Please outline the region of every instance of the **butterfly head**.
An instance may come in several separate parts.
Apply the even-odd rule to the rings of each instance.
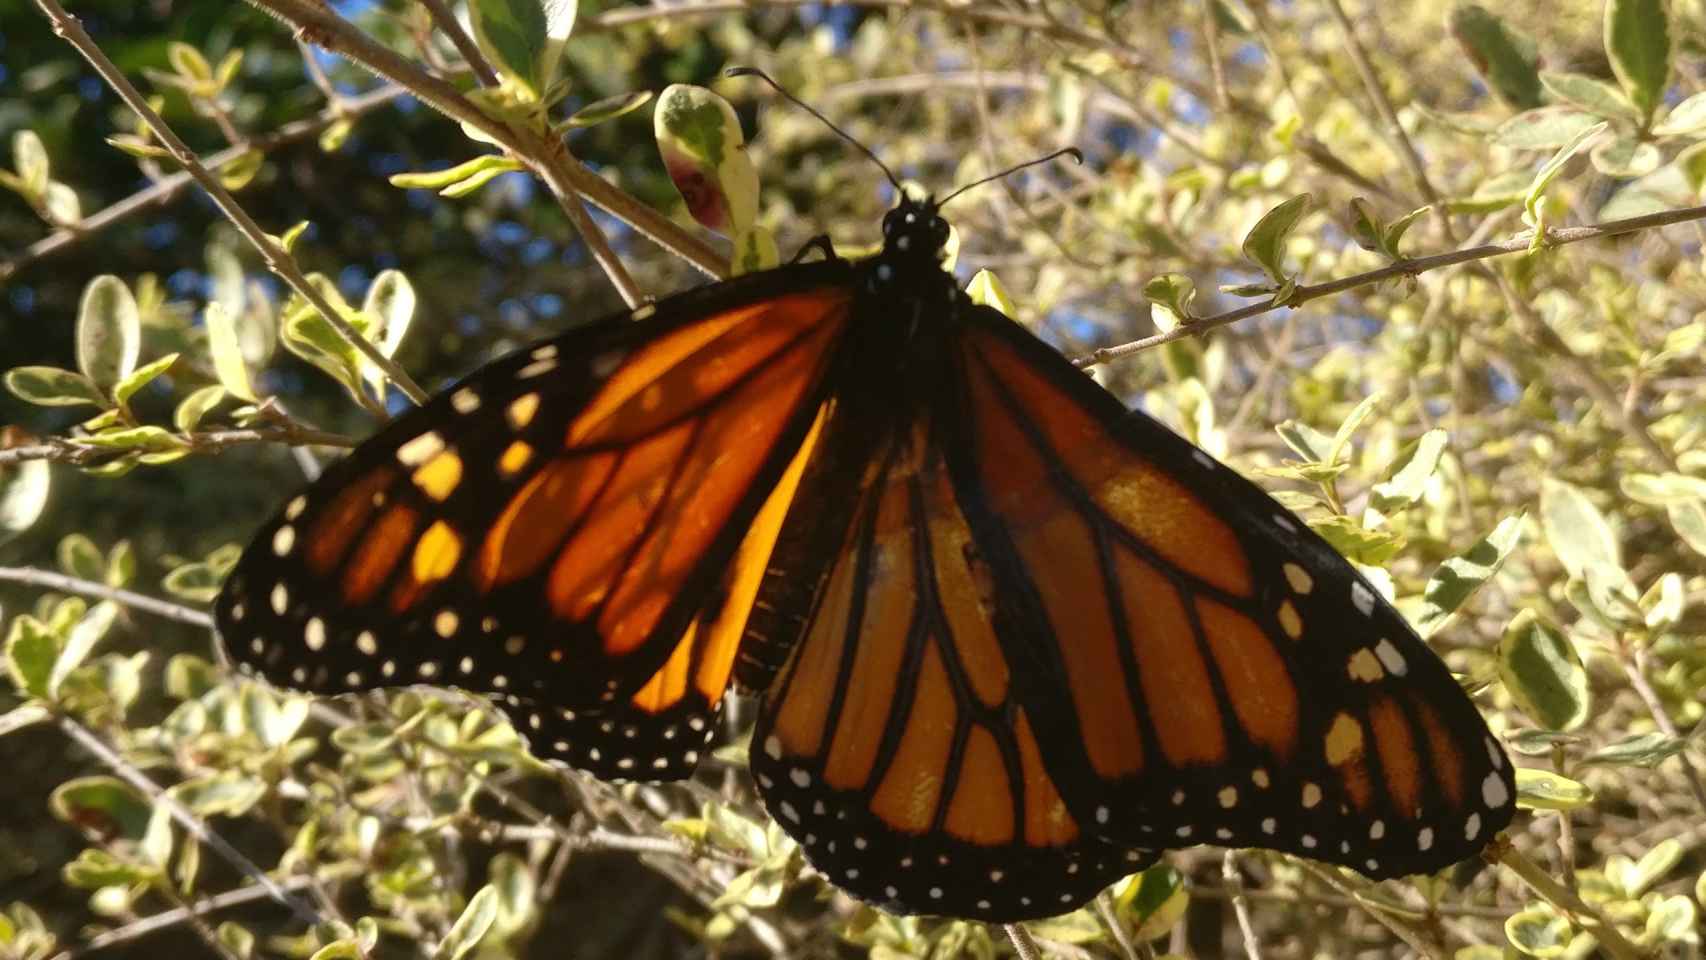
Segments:
[[[884,253],[886,259],[908,261],[927,260],[931,267],[940,267],[950,232],[949,223],[939,215],[938,206],[933,199],[917,200],[903,196],[899,205],[886,214],[883,221]]]

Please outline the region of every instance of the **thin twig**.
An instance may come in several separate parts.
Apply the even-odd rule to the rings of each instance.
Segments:
[[[125,607],[206,629],[213,626],[212,616],[202,611],[120,588],[55,572],[25,567],[0,567],[0,581],[20,583],[113,602]]]
[[[481,87],[495,87],[499,81],[497,75],[478,47],[462,28],[444,0],[420,0],[438,29],[443,32],[467,63]]]
[[[1231,894],[1231,901],[1244,944],[1246,956],[1251,960],[1261,960],[1261,954],[1251,919],[1248,900],[1245,895],[1243,880],[1237,864],[1236,851],[1229,849],[1224,852],[1222,863],[1222,876]]]
[[[1647,679],[1647,653],[1637,646],[1630,654],[1618,658],[1631,685],[1642,700],[1655,723],[1666,736],[1679,741],[1682,736],[1656,692]],[[1686,744],[1676,754],[1689,787],[1702,811],[1706,813],[1706,791],[1698,771],[1688,754]]]
[[[357,442],[343,435],[303,428],[238,429],[174,435],[192,453],[217,453],[234,446],[256,443],[282,443],[293,447],[322,446],[350,448]],[[51,437],[40,442],[0,450],[0,465],[36,460],[82,465],[95,464],[125,455],[126,450],[95,444],[78,437]]]
[[[1204,41],[1210,64],[1216,103],[1224,111],[1231,111],[1231,102],[1223,63],[1219,47],[1220,36],[1215,0],[1202,0],[1201,6],[1204,23]]]
[[[1022,960],[1041,960],[1041,952],[1036,942],[1022,924],[1003,924],[1004,930],[1013,944],[1016,952]]]
[[[1626,939],[1610,920],[1578,896],[1575,891],[1558,883],[1549,876],[1537,865],[1507,846],[1500,855],[1499,862],[1513,872],[1543,899],[1552,905],[1572,915],[1585,931],[1593,935],[1604,950],[1617,960],[1639,960],[1645,955]]]
[[[179,171],[154,181],[135,193],[81,219],[77,224],[56,230],[32,244],[11,260],[0,263],[0,283],[24,268],[52,254],[62,252],[103,229],[144,210],[167,203],[195,180],[188,171]],[[386,84],[374,90],[343,99],[337,107],[327,109],[312,117],[288,123],[265,135],[259,136],[209,155],[202,163],[207,169],[216,171],[254,151],[265,152],[315,136],[340,119],[354,118],[391,102],[408,93],[402,86]]]
[[[1140,960],[1141,954],[1138,946],[1133,940],[1130,932],[1118,916],[1112,895],[1107,889],[1096,896],[1093,902],[1104,927],[1111,933],[1126,960]]]
[[[1353,897],[1299,892],[1293,889],[1272,890],[1245,888],[1236,892],[1227,887],[1193,883],[1190,889],[1191,897],[1230,901],[1239,896],[1252,903],[1274,903],[1287,905],[1293,908],[1303,905],[1342,909],[1362,909],[1370,907],[1417,922],[1427,919],[1424,910],[1365,894]],[[1503,921],[1511,915],[1508,909],[1467,904],[1442,904],[1429,905],[1427,911],[1443,916],[1477,918]]]
[[[1434,960],[1445,960],[1446,954],[1445,948],[1411,923],[1405,922],[1392,912],[1381,909],[1377,901],[1370,900],[1338,878],[1330,869],[1299,860],[1306,872],[1353,901],[1370,917],[1397,937],[1419,954]]]
[[[521,160],[545,180],[561,203],[570,192],[600,207],[715,279],[720,279],[727,274],[727,258],[678,224],[607,182],[571,157],[558,138],[521,132],[488,115],[451,84],[377,42],[318,0],[247,0],[252,4],[293,27],[301,38],[408,88],[423,102],[447,116],[480,131]],[[567,205],[564,212],[573,219],[575,203]],[[596,257],[600,249],[588,245]],[[600,261],[608,273],[612,265]]]
[[[307,280],[292,256],[259,226],[212,173],[203,164],[89,36],[78,20],[67,13],[57,0],[35,0],[57,35],[69,42],[148,127],[179,164],[185,168],[221,210],[260,253],[266,265],[318,311],[347,341],[357,348],[417,405],[428,397],[406,372],[363,336]]]
[[[171,909],[127,923],[122,926],[93,935],[85,942],[54,955],[50,960],[74,960],[105,948],[130,942],[177,925],[194,916],[202,916],[271,896],[269,891],[259,886],[248,886],[205,897],[185,907]],[[298,876],[284,879],[277,884],[289,893],[299,891],[315,881],[312,877]]]
[[[310,925],[319,924],[323,918],[299,898],[279,885],[272,877],[198,818],[139,769],[121,756],[100,738],[73,718],[61,715],[57,722],[63,732],[98,759],[117,776],[166,809],[174,821],[242,873],[255,881],[273,899],[286,907],[301,920]]]
[[[1389,135],[1410,172],[1425,203],[1433,206],[1447,241],[1455,243],[1457,238],[1449,220],[1449,216],[1427,174],[1422,158],[1399,121],[1394,106],[1376,74],[1367,53],[1339,0],[1323,0],[1337,22],[1345,38],[1347,50],[1366,90],[1387,126]]]
[[[1107,362],[1172,342],[1200,335],[1223,326],[1283,308],[1295,309],[1313,300],[1391,279],[1416,276],[1434,270],[1511,254],[1528,252],[1532,245],[1532,233],[1525,232],[1509,240],[1475,246],[1432,256],[1401,260],[1364,273],[1312,285],[1299,285],[1284,304],[1272,300],[1250,305],[1205,318],[1192,320],[1161,334],[1098,350],[1072,361],[1083,368]],[[1706,219],[1706,206],[1692,206],[1588,226],[1549,230],[1544,241],[1547,247],[1562,246],[1588,240],[1612,237],[1673,224]]]
[[[1514,283],[1501,271],[1489,271],[1520,329],[1545,356],[1555,359],[1607,417],[1631,440],[1651,457],[1662,470],[1677,471],[1676,459],[1652,435],[1639,411],[1629,408],[1605,380],[1598,367],[1571,348],[1547,322],[1543,315],[1517,291]]]

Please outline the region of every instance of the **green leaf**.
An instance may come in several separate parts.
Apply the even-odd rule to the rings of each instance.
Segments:
[[[495,68],[508,78],[518,82],[535,97],[545,89],[539,81],[546,43],[547,19],[542,0],[469,0],[468,8],[477,44]]]
[[[495,924],[495,932],[504,936],[526,927],[538,912],[538,882],[524,858],[506,851],[495,856],[487,867],[487,873],[498,894],[498,913]]]
[[[1404,545],[1404,540],[1392,531],[1369,529],[1350,517],[1334,515],[1328,517],[1310,519],[1307,525],[1347,558],[1366,565],[1381,566],[1391,559]]]
[[[1382,245],[1387,255],[1396,259],[1405,259],[1399,248],[1404,235],[1416,221],[1432,209],[1432,204],[1413,210],[1394,221],[1388,226],[1383,236]]]
[[[342,938],[326,944],[318,949],[310,956],[308,960],[362,960],[363,956],[362,947],[359,941],[354,938]]]
[[[1618,88],[1601,80],[1584,74],[1546,71],[1540,75],[1541,83],[1556,97],[1582,108],[1604,119],[1621,119],[1638,123],[1641,118],[1639,113]]]
[[[1674,839],[1666,839],[1647,851],[1622,877],[1622,884],[1627,895],[1632,898],[1640,897],[1680,862],[1685,852],[1681,843]]]
[[[757,214],[758,176],[746,152],[739,120],[728,102],[707,88],[673,83],[661,93],[654,114],[654,132],[666,170],[694,219],[708,228],[730,236],[751,225]]]
[[[243,357],[234,318],[223,302],[215,300],[208,303],[203,318],[215,371],[225,392],[252,403],[259,401],[251,385],[248,369]]]
[[[1637,502],[1654,506],[1667,506],[1673,503],[1685,503],[1696,500],[1706,500],[1706,479],[1673,472],[1660,474],[1635,473],[1620,475],[1618,485],[1624,494]]]
[[[130,290],[118,277],[109,274],[99,276],[86,286],[81,297],[76,332],[76,354],[79,368],[86,378],[104,393],[134,371],[139,356],[141,341],[140,316],[135,299]]]
[[[241,960],[248,960],[254,955],[255,935],[245,927],[233,921],[222,921],[216,929],[215,934],[218,941],[225,946],[230,953]]]
[[[1586,742],[1582,736],[1532,728],[1528,728],[1506,737],[1506,742],[1512,750],[1525,756],[1538,757],[1546,757],[1551,755],[1555,746],[1573,746]]]
[[[1682,135],[1694,133],[1706,128],[1706,91],[1688,97],[1670,109],[1653,129],[1655,135],[1661,137]]]
[[[1288,236],[1308,210],[1312,199],[1311,194],[1305,193],[1293,197],[1279,204],[1262,216],[1245,237],[1242,244],[1242,250],[1245,256],[1259,265],[1277,285],[1288,279],[1283,267],[1284,247]]]
[[[50,491],[51,471],[47,460],[26,460],[7,466],[0,466],[0,543],[4,543],[30,527],[40,516],[45,508]]]
[[[1680,620],[1686,605],[1686,590],[1681,574],[1670,572],[1660,576],[1642,597],[1638,604],[1644,613],[1644,623],[1651,631],[1663,631],[1672,627]]]
[[[1645,926],[1646,939],[1685,945],[1699,945],[1694,932],[1698,912],[1693,902],[1681,894],[1658,898],[1650,907]]]
[[[396,174],[388,179],[392,185],[407,189],[428,189],[439,190],[465,180],[487,170],[506,172],[523,169],[520,163],[500,154],[484,154],[463,163],[437,171]]]
[[[390,723],[368,723],[341,727],[333,731],[330,738],[333,744],[347,753],[358,754],[370,754],[388,751],[398,740]]]
[[[1650,767],[1680,752],[1684,746],[1683,741],[1656,731],[1624,738],[1589,754],[1580,761],[1584,765],[1635,766]]]
[[[64,646],[56,658],[48,681],[47,694],[49,699],[57,699],[61,686],[70,673],[82,664],[94,647],[106,634],[119,613],[118,606],[110,601],[103,601],[89,610],[69,632]]]
[[[1651,117],[1662,100],[1671,72],[1672,46],[1668,16],[1662,0],[1606,0],[1604,26],[1605,46],[1613,71],[1631,102],[1644,118]]]
[[[211,84],[214,74],[212,66],[197,48],[187,43],[172,40],[167,46],[168,61],[176,72],[183,78],[198,83]]]
[[[1499,648],[1499,674],[1517,706],[1540,726],[1553,730],[1575,729],[1587,718],[1590,702],[1587,674],[1572,644],[1555,628],[1541,619],[1531,610],[1520,610],[1504,631]]]
[[[224,387],[218,384],[213,384],[194,391],[179,404],[174,412],[174,424],[181,433],[191,433],[196,430],[204,417],[223,401],[226,395]]]
[[[127,449],[152,452],[179,452],[185,449],[184,441],[164,428],[149,425],[136,427],[103,430],[83,438],[83,442],[91,445],[114,449]]]
[[[304,697],[284,694],[277,697],[270,691],[258,685],[246,684],[239,697],[243,713],[249,730],[254,733],[264,747],[269,749],[283,745],[293,738],[307,717],[309,703]]]
[[[1382,393],[1376,392],[1368,395],[1356,405],[1341,424],[1329,444],[1323,462],[1329,465],[1338,464],[1354,433],[1383,400]]]
[[[1585,579],[1587,570],[1594,567],[1622,570],[1617,538],[1602,513],[1580,489],[1567,483],[1548,476],[1541,479],[1540,514],[1542,527],[1552,549],[1572,578]]]
[[[140,367],[113,386],[113,399],[120,404],[126,404],[131,397],[150,382],[168,370],[176,361],[180,355],[175,352]]]
[[[295,223],[281,234],[276,236],[268,235],[287,253],[293,252],[295,244],[310,225],[311,221],[303,220]]]
[[[1614,139],[1603,140],[1594,147],[1590,154],[1590,159],[1596,169],[1607,176],[1620,179],[1631,179],[1643,176],[1656,170],[1664,158],[1656,145],[1630,137],[1619,137]]]
[[[5,655],[9,674],[21,692],[26,696],[45,699],[48,694],[49,678],[59,651],[58,641],[45,625],[31,616],[23,615],[12,619],[5,644]]]
[[[1540,206],[1546,190],[1572,157],[1607,129],[1608,124],[1601,122],[1583,130],[1562,146],[1557,151],[1537,172],[1525,196],[1525,210],[1530,224],[1538,226],[1542,221]],[[1536,242],[1541,239],[1537,233]]]
[[[483,887],[471,897],[466,908],[453,924],[433,954],[434,960],[460,960],[476,947],[485,936],[496,918],[499,898],[496,889],[489,885]]]
[[[109,401],[89,378],[75,372],[47,366],[24,366],[7,371],[4,380],[9,391],[22,400],[41,406],[71,406],[89,404],[104,407],[109,406]]]
[[[250,183],[263,167],[266,157],[265,153],[258,149],[251,149],[218,168],[216,174],[221,184],[225,189],[234,193],[240,191]]]
[[[66,184],[56,181],[49,184],[43,199],[48,219],[57,225],[70,226],[78,224],[82,218],[80,201],[76,191]]]
[[[158,872],[142,864],[125,861],[103,849],[84,849],[77,858],[62,869],[61,874],[66,883],[75,888],[103,891],[109,890],[119,896],[106,903],[110,910],[129,911],[131,904],[131,888],[150,883],[157,877]]]
[[[385,269],[370,284],[361,311],[372,320],[365,335],[375,343],[381,354],[388,358],[394,356],[409,328],[416,308],[417,296],[406,274],[396,269]],[[385,374],[363,355],[360,361],[368,381],[376,395],[383,396]]]
[[[0,714],[0,737],[22,728],[46,721],[52,718],[53,714],[38,703],[29,702]],[[6,942],[0,935],[0,946]]]
[[[52,815],[61,821],[106,838],[140,839],[146,835],[153,815],[153,805],[132,787],[112,776],[94,775],[66,780],[50,794],[48,807]]]
[[[485,167],[466,178],[443,188],[440,192],[443,197],[458,199],[471,195],[493,179],[510,171],[501,166],[491,165]]]
[[[68,575],[89,581],[102,581],[105,574],[105,560],[100,550],[86,534],[72,533],[62,538],[56,548],[56,557],[59,568]]]
[[[1537,75],[1539,60],[1537,45],[1532,37],[1476,4],[1458,2],[1448,15],[1448,28],[1469,59],[1470,63],[1497,96],[1511,106],[1520,109],[1538,106],[1541,100],[1540,83]]]
[[[334,120],[323,129],[317,139],[317,146],[323,153],[335,153],[347,142],[348,138],[353,131],[354,123],[352,119],[345,117]]]
[[[194,778],[175,785],[167,791],[171,796],[198,816],[242,816],[266,795],[267,786],[264,781],[238,771],[224,771]]]
[[[1517,807],[1526,809],[1575,810],[1590,805],[1594,798],[1593,791],[1583,784],[1547,770],[1517,767],[1515,771]]]
[[[1392,472],[1389,479],[1375,485],[1371,490],[1371,503],[1376,509],[1388,514],[1416,502],[1424,493],[1427,481],[1435,473],[1448,441],[1447,432],[1436,427],[1423,434],[1416,442],[1409,458],[1402,467]]]
[[[1546,907],[1535,907],[1516,913],[1505,921],[1505,934],[1510,943],[1527,956],[1539,958],[1553,958],[1562,957],[1573,936],[1569,920]]]
[[[1135,938],[1146,942],[1160,935],[1173,926],[1189,906],[1189,897],[1184,885],[1183,876],[1174,867],[1163,863],[1151,867],[1134,877],[1116,897],[1116,904],[1122,912],[1129,912],[1133,921]]]
[[[1543,150],[1560,148],[1577,139],[1583,132],[1594,128],[1602,122],[1597,116],[1571,107],[1556,106],[1538,108],[1520,113],[1501,124],[1494,134],[1493,142],[1497,145],[1515,149]]]
[[[29,128],[15,131],[12,141],[14,167],[20,180],[19,191],[27,198],[36,198],[44,196],[51,181],[51,168],[49,159],[39,135]]]
[[[971,300],[975,303],[993,308],[1009,318],[1016,317],[1016,308],[1010,296],[996,274],[987,269],[980,269],[967,286],[966,291]]]
[[[1189,276],[1179,273],[1164,273],[1151,278],[1143,286],[1143,295],[1152,305],[1151,313],[1159,328],[1164,332],[1180,324],[1188,323],[1194,318],[1190,308],[1197,292],[1193,281]],[[1157,307],[1162,311],[1164,315],[1157,315]]]
[[[1290,448],[1306,461],[1313,462],[1324,462],[1333,440],[1302,421],[1287,420],[1275,425],[1275,431]]]
[[[775,268],[780,261],[780,254],[774,236],[767,228],[756,224],[737,234],[734,240],[734,252],[731,258],[731,277]]]
[[[1355,197],[1350,202],[1350,209],[1353,239],[1360,247],[1371,252],[1382,252],[1382,237],[1384,233],[1384,225],[1369,203],[1363,197]]]
[[[651,91],[641,90],[602,98],[584,106],[558,125],[560,129],[584,128],[604,123],[629,113],[649,102],[654,95]]]
[[[1674,529],[1681,540],[1698,553],[1706,556],[1706,502],[1696,500],[1683,503],[1674,503],[1667,505],[1667,513]]]
[[[1437,632],[1468,599],[1495,575],[1521,539],[1524,514],[1519,513],[1501,520],[1489,534],[1465,551],[1445,561],[1430,577],[1424,589],[1422,609],[1414,616],[1414,625],[1418,633],[1425,638]]]

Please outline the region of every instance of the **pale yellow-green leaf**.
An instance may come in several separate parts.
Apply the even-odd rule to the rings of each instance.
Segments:
[[[80,300],[76,330],[76,351],[79,368],[87,379],[104,393],[135,369],[141,346],[140,316],[136,301],[129,287],[115,275],[105,274],[94,279],[85,287]]]

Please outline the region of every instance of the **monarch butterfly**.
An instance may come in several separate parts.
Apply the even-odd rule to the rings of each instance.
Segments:
[[[762,697],[749,756],[762,802],[832,882],[888,910],[1007,922],[1067,912],[1167,849],[1203,842],[1284,850],[1382,878],[1440,869],[1478,852],[1513,816],[1513,766],[1447,668],[1346,560],[1255,485],[1107,392],[1013,320],[968,298],[941,264],[949,229],[935,201],[904,196],[882,221],[883,251],[868,260],[799,262],[672,296],[499,359],[390,423],[281,508],[246,550],[216,604],[217,629],[232,660],[273,683],[323,694],[431,681],[491,695],[537,753],[606,778],[666,781],[692,774],[732,680]]]

